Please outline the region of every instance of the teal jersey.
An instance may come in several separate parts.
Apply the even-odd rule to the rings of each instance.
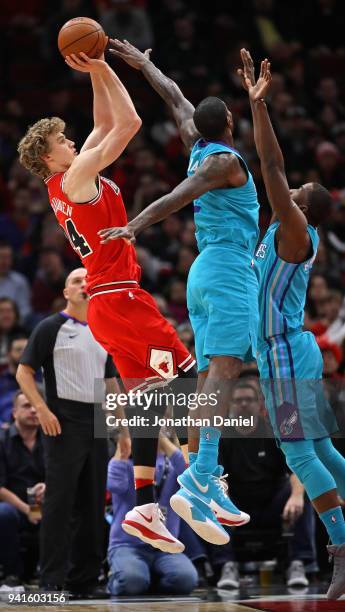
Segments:
[[[196,237],[200,253],[207,245],[220,246],[235,244],[245,248],[250,254],[254,254],[255,247],[257,243],[259,233],[258,226],[258,216],[259,206],[255,184],[245,162],[238,151],[224,143],[206,141],[200,138],[192,148],[188,170],[188,176],[192,176],[207,156],[223,153],[230,153],[235,155],[240,161],[244,167],[248,177],[247,181],[243,186],[211,190],[202,195],[194,201],[194,218],[196,229]]]
[[[259,282],[259,304],[260,322],[258,334],[258,342],[263,342],[272,337],[297,331],[302,329],[304,318],[304,309],[309,276],[317,251],[319,239],[316,229],[310,225],[307,226],[312,245],[312,255],[308,260],[297,264],[286,262],[280,258],[276,251],[275,236],[280,222],[275,222],[269,228],[256,251],[255,260],[255,268]]]

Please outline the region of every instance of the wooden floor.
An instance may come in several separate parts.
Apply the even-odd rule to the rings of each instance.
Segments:
[[[272,597],[240,602],[228,601],[213,601],[207,602],[200,600],[189,599],[189,600],[177,599],[154,601],[138,601],[126,602],[116,601],[72,602],[66,605],[56,606],[48,606],[30,607],[41,612],[156,612],[175,612],[179,607],[183,608],[183,612],[279,612],[340,612],[345,610],[345,600],[334,602],[316,598],[299,599],[280,597],[276,599]],[[26,612],[31,608],[27,606],[9,606],[0,602],[0,610],[12,610]]]
[[[131,603],[109,602],[100,601],[99,603],[91,603],[72,602],[68,605],[50,606],[40,606],[32,609],[38,610],[40,612],[132,612],[176,612],[179,606],[183,607],[183,612],[255,612],[256,608],[250,607],[250,608],[243,604],[232,603],[228,602],[180,602],[176,601],[166,602],[135,602]],[[5,610],[12,610],[15,612],[29,612],[30,606],[9,606],[3,607],[0,603],[0,609]]]

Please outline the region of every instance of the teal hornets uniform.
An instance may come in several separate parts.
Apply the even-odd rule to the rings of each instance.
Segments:
[[[187,286],[187,302],[189,314],[195,337],[196,356],[199,371],[207,370],[210,356],[232,356],[240,359],[253,358],[256,352],[256,345],[258,318],[258,283],[254,269],[253,257],[258,238],[258,213],[259,207],[256,190],[252,176],[238,151],[221,142],[211,142],[200,139],[195,143],[191,153],[187,176],[192,176],[207,156],[223,153],[232,153],[239,159],[248,176],[247,182],[243,186],[236,188],[214,189],[204,194],[194,201],[194,217],[199,254],[190,269]]]
[[[316,229],[309,224],[307,229],[312,243],[312,253],[310,259],[298,264],[285,262],[277,255],[275,239],[279,223],[275,222],[270,226],[256,252],[255,265],[259,280],[259,300],[260,320],[258,336],[258,350],[257,359],[261,382],[270,418],[276,437],[281,440],[316,439],[327,436],[337,430],[337,425],[331,409],[324,396],[322,385],[322,373],[323,365],[322,356],[313,334],[303,331],[304,311],[309,274],[316,255],[319,241]]]

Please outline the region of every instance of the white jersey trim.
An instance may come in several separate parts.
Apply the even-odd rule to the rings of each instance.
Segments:
[[[184,369],[182,368],[184,372],[188,372],[195,364],[196,366],[196,362],[194,359],[190,365],[189,365]]]
[[[44,180],[45,184],[47,184],[52,178],[58,174],[60,173],[54,173],[50,175],[45,179]]]
[[[131,289],[127,287],[127,288],[114,289],[105,291],[100,291],[92,294],[89,298],[90,299],[91,299],[97,295],[105,294],[109,293],[125,291],[130,291]]]
[[[118,285],[128,283],[133,283],[138,284],[138,281],[132,280],[125,280],[121,281],[118,281],[106,283],[100,284],[94,286],[93,289],[100,287],[111,285]]]
[[[103,186],[101,178],[99,174],[97,176],[98,181],[98,185],[97,192],[96,196],[90,200],[85,202],[74,202],[68,199],[70,203],[70,204],[79,206],[88,205],[93,205],[97,203],[100,199],[102,195],[103,191]],[[61,180],[61,184],[60,182],[62,192],[67,196],[67,195],[64,191],[64,184],[65,176],[66,172],[62,174]]]
[[[190,353],[189,355],[184,361],[179,364],[178,365],[179,368],[183,368],[181,367],[186,364],[191,358],[192,360],[192,356]]]

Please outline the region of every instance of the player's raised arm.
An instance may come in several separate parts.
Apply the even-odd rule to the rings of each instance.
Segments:
[[[104,54],[98,59],[92,59],[82,52],[80,55],[84,62],[80,62],[78,56],[74,54],[65,58],[65,62],[72,68],[82,72],[88,72],[90,75],[93,93],[93,114],[94,126],[92,131],[86,140],[80,152],[82,152],[98,145],[115,125],[116,121],[116,117],[110,94],[107,85],[107,79],[105,77],[107,72],[105,64]],[[86,63],[86,68],[83,63]]]
[[[238,187],[244,184],[247,178],[235,154],[227,154],[210,155],[193,175],[184,180],[169,193],[154,202],[146,208],[126,226],[117,228],[106,228],[98,232],[103,243],[120,238],[124,238],[135,242],[135,236],[148,227],[164,219],[173,213],[179,210],[203,194],[213,189],[231,187]]]
[[[271,81],[270,64],[267,59],[262,62],[259,79],[255,84],[253,61],[248,51],[242,48],[241,55],[243,62],[243,70],[239,71],[243,78],[245,88],[247,89],[250,100],[254,127],[254,135],[257,152],[260,159],[262,173],[269,201],[273,210],[281,224],[280,233],[288,238],[293,236],[296,251],[309,248],[309,238],[306,230],[307,220],[303,213],[294,202],[291,197],[286,175],[283,155],[270,120],[264,98],[269,90]]]
[[[171,79],[163,74],[150,59],[150,55],[151,49],[146,50],[144,54],[126,40],[122,42],[116,39],[110,39],[110,44],[114,47],[109,51],[121,58],[127,63],[134,68],[141,71],[147,80],[171,109],[178,127],[181,138],[189,151],[195,142],[200,136],[193,122],[194,106],[184,96],[177,84]]]
[[[94,62],[98,62],[97,71],[101,76],[106,85],[110,98],[112,107],[116,118],[115,123],[100,142],[95,146],[82,151],[75,159],[66,173],[64,184],[64,189],[69,198],[73,201],[78,201],[78,196],[81,184],[85,185],[88,181],[94,185],[94,180],[98,173],[117,159],[131,139],[141,126],[141,120],[136,111],[132,101],[127,91],[119,79],[107,64],[101,60],[90,60],[85,55],[78,57],[69,58],[69,65],[77,70],[83,68],[86,73],[95,71]]]

